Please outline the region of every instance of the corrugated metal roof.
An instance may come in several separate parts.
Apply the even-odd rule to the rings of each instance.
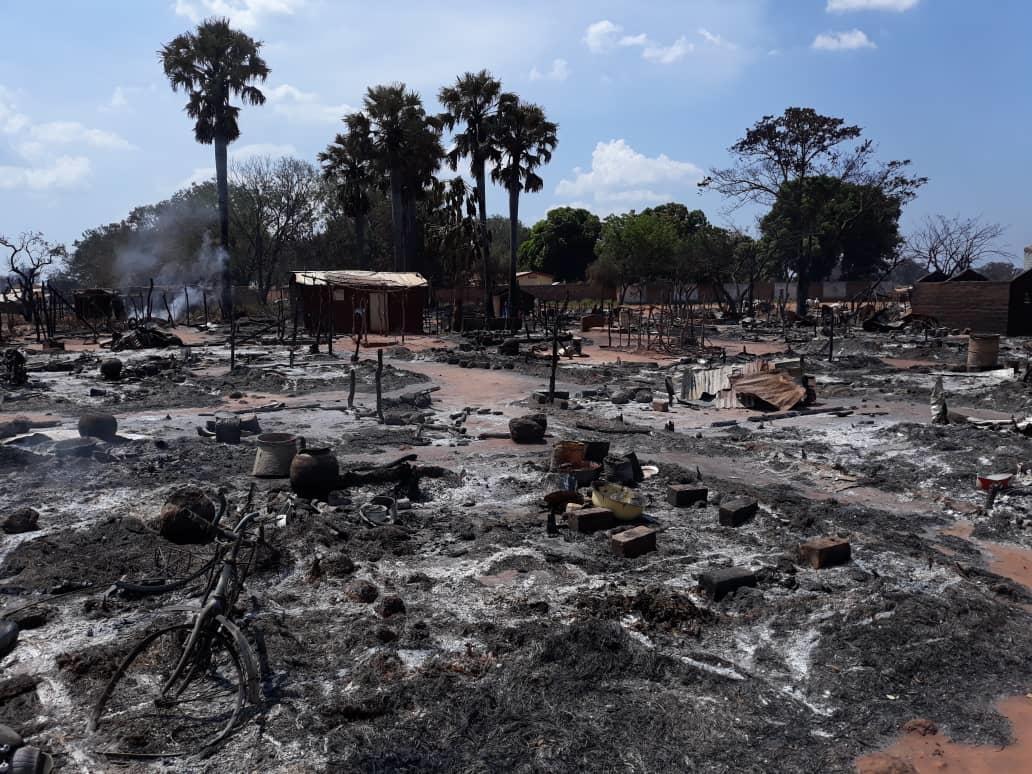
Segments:
[[[421,274],[413,272],[385,272],[354,270],[346,270],[328,271],[316,270],[314,271],[297,271],[292,273],[292,281],[297,284],[308,285],[327,285],[365,289],[402,290],[429,286],[428,282]]]

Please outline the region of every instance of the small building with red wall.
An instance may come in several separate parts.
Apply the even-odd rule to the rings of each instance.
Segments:
[[[931,317],[948,328],[969,329],[975,333],[992,333],[1011,336],[1032,335],[1032,270],[1028,270],[1007,282],[990,281],[973,270],[944,280],[926,277],[915,283],[911,292],[911,306],[913,314]]]
[[[428,282],[421,274],[409,272],[385,272],[350,270],[330,271],[293,271],[290,281],[292,296],[300,306],[305,328],[311,333],[362,334],[369,333],[384,334],[397,333],[418,334],[423,332],[423,317],[428,291]]]

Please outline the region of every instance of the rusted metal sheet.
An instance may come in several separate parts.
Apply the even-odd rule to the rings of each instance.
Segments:
[[[798,360],[779,360],[776,364],[769,360],[760,359],[746,363],[726,365],[712,368],[698,368],[689,370],[687,400],[701,400],[704,394],[713,395],[715,407],[723,409],[740,408],[740,404],[734,386],[735,379],[774,371],[780,369],[789,373],[801,372],[801,365]]]

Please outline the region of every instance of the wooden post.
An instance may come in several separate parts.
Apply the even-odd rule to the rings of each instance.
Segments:
[[[333,351],[333,340],[335,333],[335,324],[334,303],[333,290],[332,286],[328,286],[329,306],[329,319],[328,342],[328,354],[332,355]]]
[[[347,401],[347,405],[350,410],[354,407],[354,399],[356,388],[356,382],[357,380],[355,367],[352,367],[349,376],[349,392]]]
[[[149,281],[149,286],[146,299],[146,321],[150,321],[152,314],[152,294],[154,287],[154,281],[152,277]]]
[[[401,294],[402,302],[402,316],[401,339],[401,343],[405,344],[406,311],[408,290],[403,290]]]
[[[318,310],[316,323],[314,351],[318,352],[321,339],[323,308],[323,295],[321,292],[317,294],[319,299],[318,306]]]
[[[167,295],[163,290],[162,295],[163,304],[166,310],[170,326],[174,328],[175,326],[174,318],[170,307],[167,300]]]
[[[188,287],[184,287],[184,292],[186,311],[186,325],[190,324],[191,309],[189,296]]]
[[[377,352],[377,367],[375,379],[376,399],[376,409],[379,422],[384,424],[384,419],[382,403],[382,382],[383,360],[383,351],[381,347]]]
[[[828,360],[833,361],[834,343],[835,327],[834,310],[832,310],[831,315],[829,337],[829,351]]]
[[[558,307],[557,305],[553,329],[552,344],[552,357],[550,375],[548,399],[550,403],[554,403],[554,399],[556,375],[558,360],[558,342],[559,322]]]
[[[235,367],[236,328],[235,316],[231,316],[230,347],[230,371],[232,372]]]
[[[293,326],[292,339],[289,358],[290,367],[294,366],[294,361],[298,329],[298,320],[300,312],[299,294],[292,294],[293,316]]]
[[[613,305],[612,301],[609,301],[609,313],[607,322],[608,346],[611,350],[612,346],[612,334],[613,312]]]
[[[30,287],[29,292],[30,296],[29,303],[32,315],[35,325],[36,337],[38,342],[42,341],[41,332],[40,312],[34,290]]]

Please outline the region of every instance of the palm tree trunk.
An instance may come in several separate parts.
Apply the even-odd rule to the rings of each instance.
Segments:
[[[515,319],[516,305],[520,302],[516,275],[517,263],[517,233],[519,189],[512,185],[509,190],[510,245],[509,287],[508,302],[508,320]]]
[[[481,272],[484,297],[484,315],[489,319],[493,317],[492,290],[490,258],[490,248],[487,237],[486,186],[485,161],[481,159],[476,161],[474,171],[477,187],[477,204],[479,221],[478,244],[481,260]]]
[[[406,258],[404,270],[417,272],[421,270],[421,264],[419,252],[419,241],[417,231],[417,204],[413,196],[409,194],[404,197],[404,219]]]
[[[396,169],[391,171],[390,182],[393,248],[395,271],[404,271],[406,258],[404,230],[404,205],[402,197],[401,178],[401,171]]]
[[[365,243],[366,239],[365,226],[365,218],[364,214],[359,214],[355,216],[354,221],[356,240],[356,248],[359,268],[366,268],[365,263]]]
[[[214,141],[216,162],[216,176],[220,237],[220,245],[222,249],[222,263],[220,280],[222,309],[228,320],[233,319],[233,307],[232,278],[229,255],[229,212],[228,189],[228,143],[221,134],[217,134]]]

